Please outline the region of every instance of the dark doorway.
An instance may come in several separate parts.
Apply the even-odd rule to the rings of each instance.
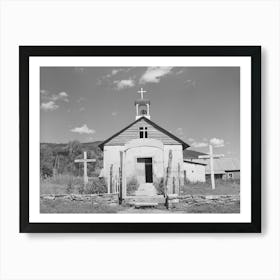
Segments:
[[[148,183],[152,183],[153,181],[153,173],[152,162],[152,158],[137,158],[137,163],[144,163],[145,169],[145,182]]]

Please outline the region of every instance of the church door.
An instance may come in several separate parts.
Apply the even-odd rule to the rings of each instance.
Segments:
[[[146,158],[145,165],[145,175],[146,183],[152,183],[153,181],[152,166],[152,158]]]
[[[152,183],[153,181],[152,162],[152,158],[137,158],[137,178],[140,184],[147,183]]]

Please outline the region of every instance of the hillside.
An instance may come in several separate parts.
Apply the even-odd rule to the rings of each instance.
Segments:
[[[103,165],[103,153],[98,146],[102,141],[98,141],[85,143],[81,143],[77,141],[73,141],[68,143],[40,143],[40,168],[41,176],[45,177],[48,176],[52,176],[54,171],[60,174],[70,173],[77,176],[82,174],[83,170],[83,164],[74,162],[75,159],[83,157],[83,152],[87,150],[87,157],[96,159],[96,163],[92,164],[88,164],[88,176],[94,176],[98,175]]]

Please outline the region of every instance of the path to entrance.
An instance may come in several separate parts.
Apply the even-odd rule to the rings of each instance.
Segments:
[[[156,189],[152,183],[143,183],[142,185],[141,183],[138,189],[135,193],[136,196],[156,196],[157,194],[157,193]]]

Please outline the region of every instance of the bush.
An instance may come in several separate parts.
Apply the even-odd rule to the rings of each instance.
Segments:
[[[66,193],[69,194],[73,193],[74,189],[74,178],[73,176],[69,176],[67,177],[66,188]]]
[[[87,184],[84,190],[84,193],[87,194],[92,194],[107,193],[107,185],[104,179],[102,178],[100,178],[94,177],[92,181]]]
[[[165,195],[165,191],[164,178],[162,177],[160,178],[155,178],[154,181],[154,185],[156,189],[158,194],[161,195]]]
[[[127,194],[129,195],[133,195],[135,192],[139,187],[139,183],[136,177],[131,177],[133,178],[128,179],[127,184]]]

